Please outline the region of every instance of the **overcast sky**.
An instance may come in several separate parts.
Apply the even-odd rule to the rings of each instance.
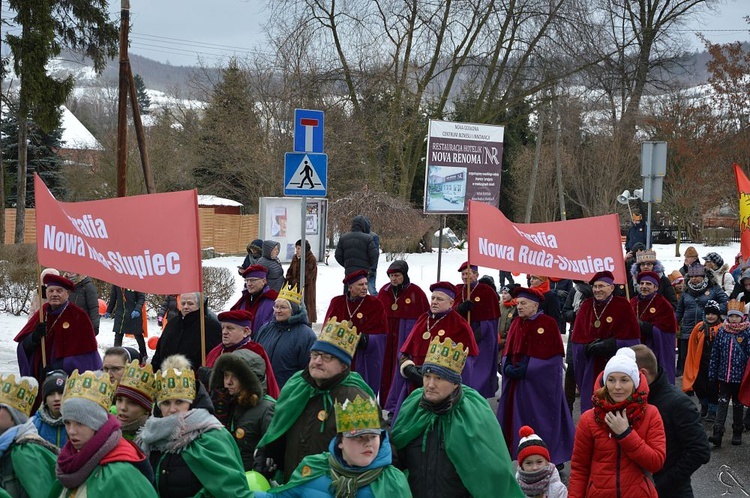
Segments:
[[[265,0],[214,0],[210,2],[190,0],[131,0],[131,21],[132,27],[131,52],[174,65],[196,65],[199,55],[209,65],[225,62],[228,56],[243,57],[254,51],[266,51],[262,27],[268,16]],[[724,0],[719,13],[705,16],[693,23],[693,29],[703,32],[712,42],[721,43],[739,40],[750,40],[749,26],[742,18],[750,14],[750,0]],[[119,18],[120,1],[110,0],[113,18]],[[702,48],[695,34],[691,33],[687,38],[694,48]]]

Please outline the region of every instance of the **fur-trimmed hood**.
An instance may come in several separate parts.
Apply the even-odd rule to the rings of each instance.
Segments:
[[[265,379],[265,362],[258,354],[246,349],[240,349],[231,353],[221,354],[214,365],[210,380],[210,388],[213,389],[223,387],[224,373],[228,371],[233,373],[238,379],[245,390],[250,394],[255,394],[259,400],[264,394],[264,389],[262,384],[260,378]]]
[[[656,260],[652,271],[656,273],[661,277],[665,275],[665,270],[663,264],[658,260]],[[639,264],[637,263],[633,263],[630,270],[632,276],[635,278],[639,272],[638,268]]]

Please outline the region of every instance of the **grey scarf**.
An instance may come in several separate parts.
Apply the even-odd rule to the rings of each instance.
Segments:
[[[143,428],[139,431],[136,442],[148,456],[153,449],[165,453],[179,453],[193,441],[205,432],[211,430],[225,428],[219,420],[204,409],[196,408],[188,411],[161,418],[152,417],[148,419]]]

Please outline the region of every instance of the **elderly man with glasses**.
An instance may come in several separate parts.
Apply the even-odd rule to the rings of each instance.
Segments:
[[[334,412],[334,405],[356,397],[374,398],[374,394],[359,374],[350,370],[351,361],[361,335],[350,322],[332,317],[324,326],[318,338],[312,346],[308,364],[305,369],[294,374],[285,384],[278,399],[275,415],[266,433],[259,443],[257,448],[263,448],[267,457],[266,474],[272,473],[277,467],[283,471],[284,481],[288,481],[294,470],[304,457],[326,451],[331,440],[337,433]]]
[[[255,264],[250,266],[242,272],[242,276],[245,280],[245,288],[242,292],[241,298],[232,306],[231,310],[243,310],[251,312],[254,318],[252,319],[251,329],[257,331],[265,324],[272,320],[274,315],[273,308],[275,302],[278,296],[278,292],[270,287],[267,280],[268,270],[265,266]]]

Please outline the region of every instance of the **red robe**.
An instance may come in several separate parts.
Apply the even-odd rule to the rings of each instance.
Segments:
[[[332,317],[336,317],[339,322],[345,320],[353,322],[359,333],[376,334],[387,334],[387,320],[383,306],[379,300],[375,296],[368,295],[361,300],[355,301],[349,301],[347,295],[340,295],[333,298],[330,303],[324,319],[324,325]]]
[[[266,368],[266,386],[267,394],[275,399],[278,399],[280,389],[279,388],[268,356],[265,350],[261,345],[247,337],[237,344],[226,348],[223,343],[218,345],[209,352],[206,357],[206,367],[212,368],[217,360],[222,354],[229,353],[242,349],[247,349],[259,355],[264,360]]]
[[[251,331],[258,331],[262,326],[273,318],[273,306],[278,296],[278,292],[266,286],[259,296],[251,302],[250,295],[247,290],[243,290],[241,298],[231,307],[231,310],[243,310],[250,311],[254,316]]]
[[[380,289],[377,297],[382,304],[387,318],[388,328],[388,334],[383,364],[380,394],[382,400],[388,396],[396,367],[399,349],[408,336],[417,319],[423,314],[429,310],[429,302],[423,290],[414,283],[410,283],[396,295],[391,284],[387,284]]]
[[[469,349],[469,356],[476,356],[479,352],[473,332],[468,324],[455,310],[451,309],[446,313],[442,319],[434,319],[429,312],[422,315],[413,328],[409,336],[401,349],[401,353],[409,355],[417,366],[422,366],[432,340],[436,336],[443,338],[448,337],[456,343],[461,343]],[[428,318],[431,329],[428,336],[423,335],[428,331]]]
[[[671,304],[663,295],[655,294],[652,302],[649,299],[641,300],[639,296],[633,297],[630,301],[631,306],[638,320],[640,320],[651,323],[654,327],[658,327],[662,332],[667,333],[676,334],[678,327],[674,309]]]
[[[470,313],[470,322],[478,322],[488,320],[498,319],[500,315],[499,298],[496,292],[488,285],[482,283],[478,283],[469,291],[464,283],[456,285],[457,293],[453,304],[454,310],[462,302],[468,299],[473,303],[473,307]]]

